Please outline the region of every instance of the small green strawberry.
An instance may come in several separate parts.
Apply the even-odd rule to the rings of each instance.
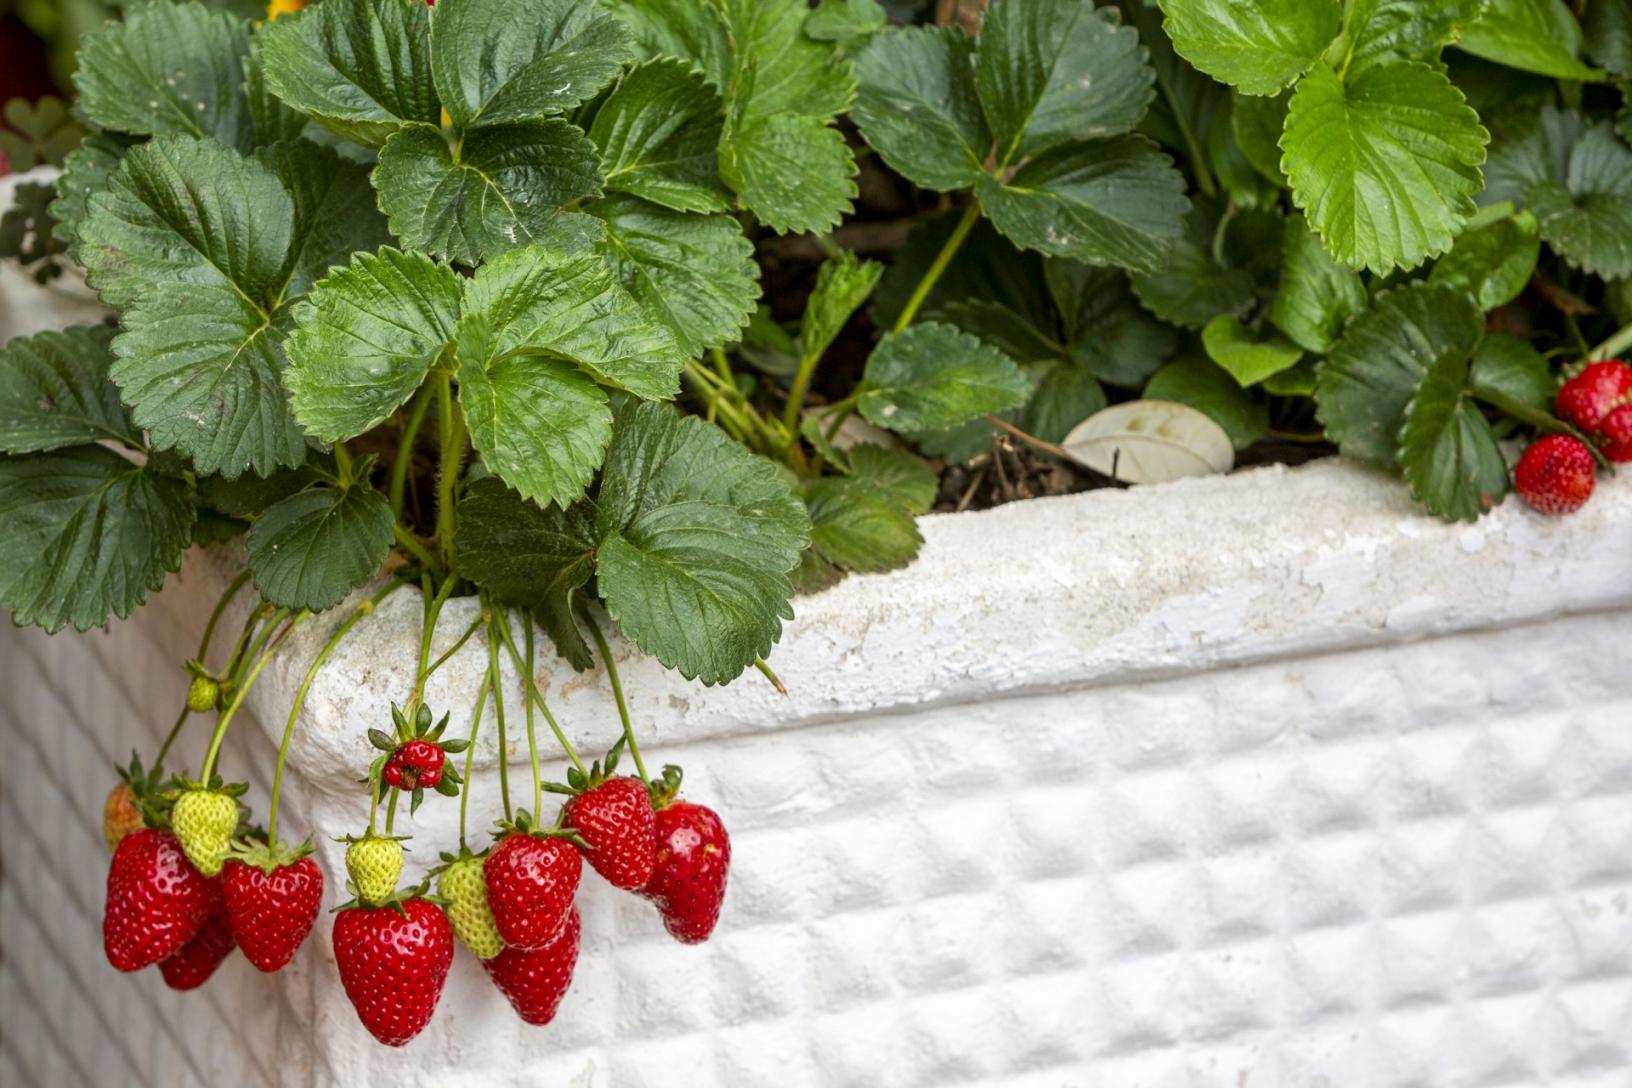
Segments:
[[[186,700],[188,709],[194,713],[205,713],[217,707],[220,694],[220,683],[212,677],[200,675],[194,677],[190,684]]]
[[[393,898],[404,863],[404,849],[398,840],[370,834],[350,841],[345,858],[347,870],[360,902],[370,906],[381,904]]]
[[[234,794],[224,789],[213,789],[191,782],[177,796],[171,811],[171,826],[188,859],[199,872],[210,878],[218,876],[231,846],[234,834],[239,824],[239,804]]]
[[[498,955],[505,947],[495,925],[487,897],[483,867],[484,855],[475,855],[464,847],[458,857],[444,853],[444,860],[448,862],[437,877],[437,893],[445,902],[445,911],[459,940],[481,960],[488,960]]]

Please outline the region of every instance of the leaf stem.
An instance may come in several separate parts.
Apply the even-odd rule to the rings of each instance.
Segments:
[[[245,583],[250,579],[252,572],[246,568],[232,580],[214,607],[204,629],[195,659],[202,665],[205,660],[215,630],[225,610]]]
[[[525,690],[528,696],[535,700],[562,749],[577,769],[588,778],[588,770],[554,717],[542,695],[538,690],[531,669],[526,673]],[[522,668],[523,662],[514,644],[508,625],[508,617],[502,611],[498,629],[506,647],[517,667]],[[527,622],[531,625],[531,617],[527,617]]]
[[[465,440],[462,414],[457,411],[454,401],[451,374],[441,370],[436,376],[440,442],[438,480],[438,499],[435,535],[442,553],[445,568],[451,571],[453,567],[455,523],[455,495],[463,460]]]
[[[430,677],[464,646],[487,619],[487,614],[484,609],[473,621],[451,648],[440,656],[430,665],[425,674],[426,680]]]
[[[382,601],[405,584],[402,580],[395,580],[372,596],[358,603],[352,612],[331,635],[310,666],[299,687],[288,717],[278,751],[271,790],[268,820],[268,845],[275,851],[277,847],[277,829],[282,780],[288,751],[295,726],[311,686],[325,661],[346,635],[363,617],[371,614]]]
[[[489,658],[487,682],[493,693],[498,733],[499,773],[502,805],[505,820],[509,822],[512,818],[508,779],[508,757],[502,688],[498,659],[500,610],[495,610],[489,622],[488,654]]]
[[[393,789],[390,794],[387,804],[387,810],[385,826],[385,833],[388,837],[393,834],[394,822],[398,801],[401,791]]]
[[[541,819],[542,795],[542,782],[536,737],[533,703],[524,685],[523,694],[527,736],[532,773],[533,793],[532,814],[536,825]],[[533,675],[535,662],[535,642],[533,626],[530,618],[525,627],[525,676],[529,678]]]
[[[303,609],[293,617],[260,656],[242,683],[237,686],[231,703],[219,719],[202,767],[199,780],[207,785],[211,779],[227,728],[263,668],[293,631],[311,614]],[[267,626],[269,631],[290,614],[287,609],[281,609]]]
[[[177,737],[182,726],[190,715],[190,709],[184,704],[182,710],[166,736],[153,765],[154,770],[161,768],[168,752]]]
[[[441,562],[407,529],[398,521],[393,524],[393,533],[397,543],[401,547],[428,569],[438,572],[443,570]]]
[[[979,219],[980,211],[978,203],[971,202],[965,209],[962,217],[913,292],[898,318],[892,330],[895,334],[903,331],[912,321]]]
[[[622,725],[622,729],[641,782],[649,786],[650,782],[633,729],[617,667],[605,636],[596,618],[583,606],[578,611],[588,626],[599,651],[611,685]]]
[[[762,658],[757,658],[754,663],[757,670],[772,684],[776,691],[786,698],[790,697],[787,687],[766,661]]]
[[[432,401],[432,395],[422,389],[415,399],[405,423],[399,446],[393,463],[388,492],[390,505],[393,515],[400,521],[402,512],[407,475],[418,435]]]
[[[1587,356],[1589,360],[1606,360],[1616,358],[1632,346],[1632,323],[1620,328],[1616,333],[1599,345],[1591,350]]]
[[[485,709],[487,697],[491,689],[491,675],[484,674],[478,693],[466,750],[463,788],[460,795],[460,842],[463,849],[467,844],[467,824],[468,802],[472,787],[472,779],[473,759],[480,722]]]

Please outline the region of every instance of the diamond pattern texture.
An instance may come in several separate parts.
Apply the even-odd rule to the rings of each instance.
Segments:
[[[327,947],[328,920],[283,976],[263,978],[236,956],[202,992],[170,994],[154,973],[118,977],[102,961],[98,936],[105,859],[96,822],[112,763],[132,743],[155,746],[184,690],[180,661],[209,601],[195,561],[155,608],[101,636],[0,633],[0,718],[12,743],[0,812],[5,881],[0,887],[0,1082],[19,1085],[548,1086],[952,1085],[1461,1086],[1549,1085],[1606,1088],[1632,1084],[1632,662],[1628,612],[1598,613],[1133,683],[1099,685],[695,741],[660,752],[688,768],[688,793],[725,812],[734,834],[734,881],[717,937],[701,949],[673,945],[644,904],[586,877],[584,958],[556,1024],[526,1029],[462,952],[435,1023],[408,1048],[392,1052],[369,1043],[341,996]],[[361,820],[354,801],[296,784],[291,810],[311,815],[332,885],[341,854],[327,839]],[[454,839],[450,805],[424,808],[410,870]],[[224,764],[271,770],[264,732],[241,725]],[[477,776],[477,800],[497,797],[492,773]]]

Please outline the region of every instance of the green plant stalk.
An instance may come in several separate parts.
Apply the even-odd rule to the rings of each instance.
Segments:
[[[289,747],[297,720],[316,676],[328,657],[355,625],[365,616],[371,614],[380,603],[406,583],[396,579],[371,597],[358,603],[351,614],[339,626],[321,649],[304,676],[292,705],[280,743],[271,790],[268,820],[268,842],[275,850],[277,842],[277,830],[282,781]]]
[[[423,567],[441,573],[443,569],[442,563],[427,550],[399,520],[393,524],[393,533],[397,544],[417,560]]]
[[[502,687],[500,680],[498,651],[501,610],[495,610],[490,625],[488,644],[488,675],[487,682],[494,695],[494,705],[498,732],[499,772],[502,805],[505,820],[509,822],[512,818],[508,779],[508,758]]]
[[[467,846],[467,824],[468,802],[472,787],[473,760],[480,721],[485,710],[486,702],[491,686],[491,676],[484,673],[479,689],[467,744],[464,772],[464,786],[460,795],[460,837],[461,849]]]
[[[455,495],[463,461],[465,439],[463,419],[454,402],[451,375],[442,370],[437,377],[437,394],[440,439],[436,528],[435,534],[447,570],[453,570],[455,527]]]
[[[826,441],[830,443],[834,440],[844,423],[855,410],[860,401],[862,390],[858,389],[849,396],[829,407],[828,411],[831,415],[825,434]]]
[[[1614,473],[1614,466],[1590,438],[1575,427],[1547,412],[1538,410],[1514,399],[1484,391],[1469,389],[1468,393],[1476,399],[1542,432],[1565,434],[1577,439],[1584,445],[1600,468],[1610,473]]]
[[[624,736],[642,784],[650,786],[650,779],[644,764],[634,732],[618,670],[606,638],[597,620],[587,609],[581,607],[579,611],[590,630],[606,669],[620,717]]]
[[[257,622],[271,611],[272,607],[262,600],[247,616],[226,665],[219,675],[228,683],[235,674]]]
[[[892,329],[893,333],[900,333],[913,321],[921,307],[972,230],[979,218],[980,212],[978,203],[971,202],[965,209],[962,217],[910,297]]]
[[[579,772],[588,777],[588,770],[556,720],[534,681],[532,673],[529,669],[526,673],[525,690],[527,697],[536,702],[562,749]],[[522,659],[515,646],[508,625],[508,620],[506,616],[501,618],[498,629],[517,669],[524,668]],[[527,622],[531,625],[532,619],[528,617]]]
[[[393,835],[394,819],[396,813],[400,791],[393,789],[390,794],[387,804],[387,809],[385,827],[385,833],[387,837]]]
[[[169,750],[178,736],[182,726],[190,715],[190,708],[186,706],[184,701],[183,708],[165,738],[162,744],[154,763],[153,769],[162,768],[163,762]]]
[[[371,787],[371,800],[369,818],[367,830],[367,835],[371,837],[375,834],[377,813],[382,776],[373,776]]]
[[[487,612],[485,608],[470,625],[452,647],[436,659],[425,672],[425,681],[433,675],[466,644],[475,633],[487,620]]]
[[[423,389],[416,397],[405,422],[403,431],[393,464],[389,483],[388,497],[393,516],[400,521],[401,517],[408,470],[412,461],[412,454],[420,430],[428,412],[432,399]]]
[[[714,363],[716,370],[724,382],[735,388],[735,377],[727,357],[722,348],[716,346],[711,349],[711,357]]]
[[[526,729],[531,767],[533,790],[532,814],[536,823],[541,820],[542,798],[542,779],[535,728],[534,705],[523,684],[523,695]],[[530,619],[526,625],[524,641],[525,651],[525,677],[529,678],[533,675],[535,666],[535,643],[533,625]]]
[[[209,617],[203,632],[195,659],[202,665],[205,661],[213,635],[225,610],[240,590],[250,579],[252,572],[246,568],[232,580],[215,605]]]
[[[452,592],[458,579],[450,574],[443,582],[434,597],[427,599],[423,617],[420,649],[414,689],[408,701],[407,713],[411,714],[423,702],[425,682],[429,674],[429,660],[436,624],[442,609]]]
[[[1616,358],[1632,347],[1632,323],[1618,330],[1615,334],[1593,349],[1588,355],[1588,360],[1606,360]]]
[[[685,365],[684,374],[698,390],[712,413],[717,413],[721,418],[721,425],[743,444],[763,450],[767,446],[765,425],[751,407],[737,402],[738,394],[734,387],[726,387],[720,377],[692,360],[688,360]]]
[[[221,746],[226,734],[227,728],[264,667],[294,630],[311,614],[303,610],[294,615],[279,634],[261,654],[243,682],[236,688],[232,701],[218,722],[203,764],[199,780],[207,785],[213,774]],[[275,626],[283,617],[288,615],[287,610],[280,610],[278,617],[270,626]]]
[[[343,442],[336,442],[333,447],[333,452],[335,459],[339,485],[342,490],[348,490],[355,482],[353,464],[351,457]]]
[[[817,353],[805,352],[801,358],[799,368],[791,385],[783,418],[784,425],[791,431],[798,433],[800,417],[807,394],[821,356]]]
[[[224,683],[232,685],[235,689],[242,677],[244,670],[260,653],[280,622],[288,615],[288,609],[277,609],[269,603],[263,601],[256,612],[259,617],[266,617],[265,622],[246,646],[240,645],[226,673]]]

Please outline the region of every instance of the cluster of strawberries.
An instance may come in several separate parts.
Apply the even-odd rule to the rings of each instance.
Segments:
[[[496,843],[485,853],[444,854],[433,896],[428,882],[399,893],[404,854],[400,838],[369,833],[350,841],[345,858],[353,900],[340,907],[333,926],[333,950],[343,986],[363,1025],[383,1044],[400,1047],[416,1036],[431,1020],[452,962],[455,935],[473,953],[525,1023],[541,1025],[551,1021],[572,980],[582,927],[574,902],[585,860],[612,885],[652,900],[672,936],[686,944],[707,940],[719,919],[728,877],[730,845],[724,825],[713,810],[679,799],[680,771],[668,766],[654,783],[614,774],[621,742],[606,759],[551,790],[569,794],[554,825],[542,828],[526,810],[499,824]],[[134,759],[105,805],[104,831],[112,851],[103,928],[106,957],[118,971],[135,971],[157,964],[166,983],[180,991],[201,986],[236,947],[260,970],[274,973],[287,964],[312,930],[320,909],[324,880],[306,845],[294,849],[243,825],[240,787],[175,779],[166,789]],[[397,739],[370,770],[370,782],[413,794],[458,779],[445,755],[465,742],[440,742],[441,725],[428,732],[422,719],[407,739]]]
[[[1558,418],[1596,445],[1598,453],[1576,434],[1548,434],[1527,447],[1514,470],[1514,484],[1523,500],[1542,513],[1561,515],[1581,509],[1595,489],[1598,456],[1615,463],[1632,462],[1632,366],[1618,360],[1591,363],[1563,385],[1555,401]]]

